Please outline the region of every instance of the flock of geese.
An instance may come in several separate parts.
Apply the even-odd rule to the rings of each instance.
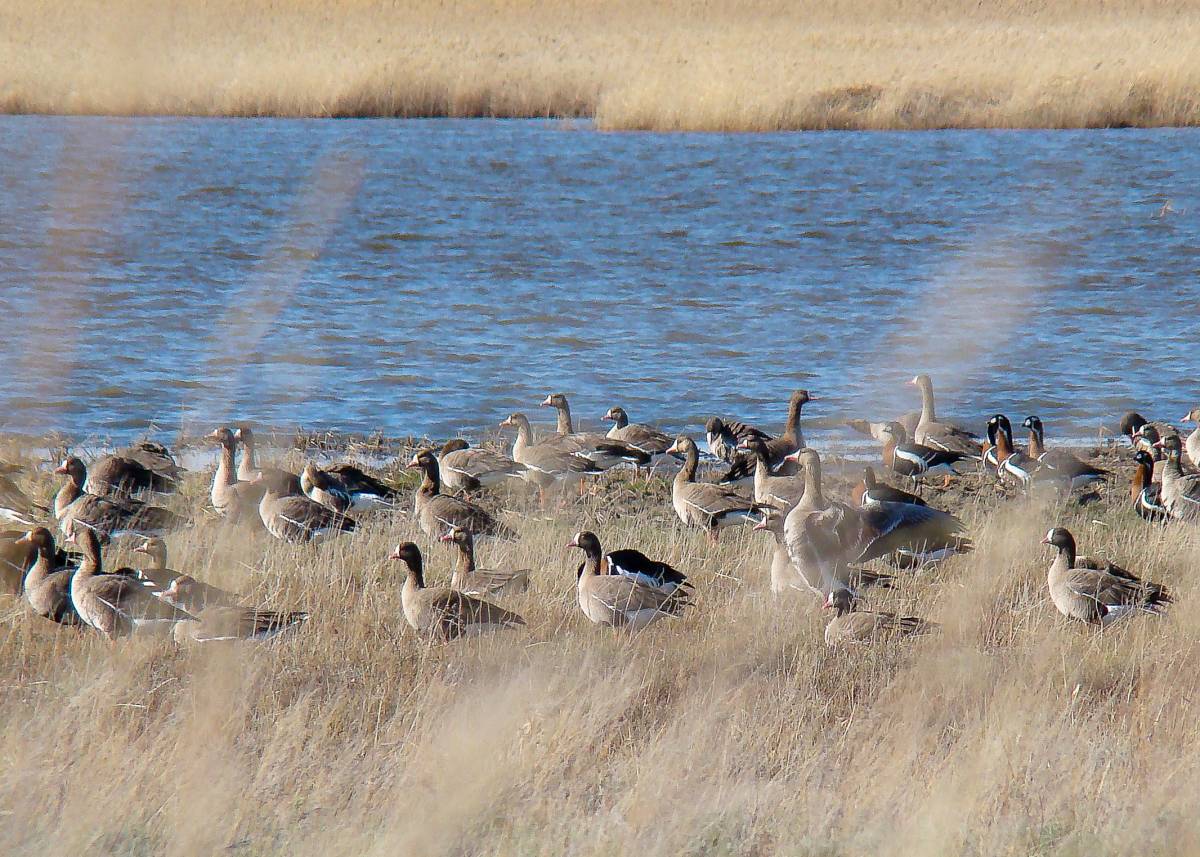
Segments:
[[[613,406],[603,417],[614,425],[607,433],[575,431],[567,396],[553,393],[540,403],[557,411],[557,432],[537,439],[525,414],[513,413],[499,425],[516,431],[511,456],[454,438],[439,449],[418,449],[406,464],[422,477],[410,501],[414,519],[427,539],[454,546],[458,557],[448,586],[427,586],[421,548],[405,541],[390,556],[406,569],[401,596],[405,619],[416,632],[441,641],[522,626],[522,616],[495,603],[530,587],[529,570],[482,569],[475,564],[476,539],[516,539],[516,531],[478,502],[483,494],[514,479],[535,487],[541,503],[588,491],[591,477],[617,466],[632,466],[637,475],[681,459],[671,484],[672,507],[683,524],[702,530],[713,544],[727,526],[749,526],[772,535],[771,589],[811,591],[834,614],[824,633],[830,646],[928,632],[936,626],[920,618],[858,609],[862,589],[893,586],[897,575],[863,567],[879,558],[899,569],[918,568],[973,549],[960,519],[929,505],[919,492],[925,478],[983,471],[1024,491],[1048,490],[1064,497],[1112,475],[1064,450],[1048,448],[1039,417],[1027,417],[1028,445],[1019,450],[1009,419],[998,413],[985,423],[985,439],[937,417],[929,376],[919,375],[910,382],[922,392],[922,410],[888,422],[851,421],[848,425],[880,442],[880,466],[912,491],[891,486],[868,465],[847,503],[825,496],[819,453],[804,442],[801,409],[814,398],[801,389],[791,396],[783,432],[775,436],[739,420],[714,416],[706,423],[706,451],[721,463],[714,481],[698,480],[701,452],[694,438],[631,422],[625,410]],[[0,590],[22,597],[35,614],[63,625],[89,626],[110,639],[146,631],[168,632],[181,644],[274,637],[305,622],[307,613],[246,607],[239,596],[169,567],[163,536],[192,522],[151,499],[177,490],[183,473],[168,448],[145,441],[89,463],[70,455],[54,471],[64,479],[50,508],[33,503],[12,479],[22,468],[6,464],[0,475],[0,515],[23,528],[0,532]],[[352,464],[306,465],[301,473],[258,465],[253,431],[221,427],[207,437],[220,448],[209,499],[214,512],[232,525],[263,527],[272,537],[288,543],[315,543],[355,531],[359,516],[392,513],[410,503],[404,492]],[[684,573],[631,547],[606,552],[595,532],[577,531],[567,546],[583,552],[576,588],[579,609],[593,623],[634,631],[688,609],[695,586]],[[1172,427],[1128,413],[1120,426],[1135,451],[1129,504],[1147,521],[1200,523],[1200,473],[1185,471],[1183,454],[1200,467],[1200,407],[1184,418],[1199,425],[1184,441]],[[1101,558],[1079,555],[1071,532],[1056,526],[1042,540],[1057,552],[1046,576],[1051,599],[1063,616],[1101,626],[1133,612],[1161,613],[1172,600],[1169,591]],[[104,569],[103,546],[115,538],[130,538],[146,561],[137,568]]]

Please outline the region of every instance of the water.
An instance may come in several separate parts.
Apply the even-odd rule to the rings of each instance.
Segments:
[[[822,399],[807,409],[815,435],[834,443],[844,416],[890,417],[918,406],[916,390],[902,383],[921,370],[933,374],[942,413],[977,425],[994,411],[1041,414],[1052,437],[1095,435],[1131,406],[1171,420],[1193,405],[1200,234],[1200,133],[1194,130],[725,135],[602,134],[549,122],[200,120],[4,117],[0,119],[0,302],[7,334],[0,342],[0,430],[125,438],[156,427],[194,431],[235,419],[259,424],[437,436],[490,430],[513,409],[549,419],[536,405],[548,391],[564,390],[588,424],[619,403],[637,420],[693,430],[712,412],[779,425],[790,389],[805,385]]]

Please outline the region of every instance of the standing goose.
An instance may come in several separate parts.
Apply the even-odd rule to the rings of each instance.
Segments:
[[[582,549],[586,559],[577,579],[577,601],[582,612],[591,622],[634,631],[640,630],[663,616],[680,614],[689,604],[686,587],[677,586],[668,592],[637,577],[623,574],[604,574],[601,569],[604,559],[600,543],[595,534],[581,530],[566,546]]]
[[[719,459],[731,464],[739,457],[737,448],[754,437],[767,441],[773,438],[765,432],[744,422],[713,416],[706,421],[706,438],[710,453]],[[748,462],[747,470],[751,469]]]
[[[194,616],[195,621],[176,623],[173,628],[173,637],[176,645],[185,646],[208,643],[247,640],[263,641],[272,639],[297,628],[309,618],[309,613],[296,611],[275,611],[236,606],[212,606],[204,609]]]
[[[512,413],[499,426],[516,428],[517,434],[513,447],[513,458],[525,468],[523,475],[525,479],[538,487],[544,502],[544,493],[546,488],[569,479],[579,479],[581,496],[583,492],[583,479],[586,475],[599,473],[601,468],[594,462],[550,444],[534,443],[528,418],[522,413]]]
[[[937,629],[937,624],[916,617],[904,616],[884,612],[858,611],[853,595],[848,590],[837,590],[829,594],[824,608],[836,610],[836,616],[827,624],[824,634],[825,643],[831,647],[848,644],[865,644],[875,640],[927,634]]]
[[[191,576],[167,567],[167,544],[160,538],[153,537],[145,539],[133,549],[144,554],[149,558],[149,565],[132,570],[138,578],[152,585],[154,595],[169,604],[193,615],[197,615],[207,608],[215,606],[235,606],[241,600],[241,596],[200,581]]]
[[[770,588],[773,594],[778,595],[790,591],[803,591],[825,597],[821,584],[825,579],[819,563],[811,563],[799,566],[793,562],[784,537],[785,515],[774,509],[768,509],[764,514],[763,521],[753,529],[770,532],[775,541],[769,571]],[[867,569],[846,566],[846,585],[853,590],[868,586],[892,587],[895,577],[889,574],[874,572]],[[806,514],[806,521],[813,513]]]
[[[6,475],[0,473],[0,518],[27,527],[35,526],[37,520],[43,516],[49,514],[49,508],[33,503],[25,493]]]
[[[36,559],[25,576],[23,584],[25,599],[36,614],[60,624],[69,625],[82,624],[71,598],[71,580],[76,570],[72,569],[55,570],[57,554],[53,537],[49,530],[40,526],[22,537],[21,542],[29,545],[36,550]]]
[[[1134,454],[1135,468],[1131,481],[1130,491],[1132,503],[1138,515],[1147,521],[1160,522],[1170,517],[1161,497],[1161,484],[1153,482],[1154,458],[1145,450],[1139,450]]]
[[[932,383],[928,375],[920,373],[909,382],[920,389],[922,397],[921,417],[912,436],[916,443],[939,450],[961,453],[964,458],[979,458],[980,439],[972,433],[952,424],[938,421],[936,416]]]
[[[1186,452],[1194,467],[1200,468],[1200,408],[1193,408],[1183,417],[1182,422],[1193,422],[1197,423],[1197,427],[1187,436],[1184,446]]]
[[[397,546],[390,559],[403,561],[407,567],[407,574],[401,592],[402,607],[406,621],[419,635],[445,641],[484,634],[525,625],[523,618],[496,605],[450,588],[426,588],[423,573],[423,562],[419,548],[410,541]]]
[[[1057,555],[1048,572],[1048,585],[1052,601],[1063,616],[1092,624],[1103,626],[1139,610],[1155,614],[1163,612],[1173,599],[1163,585],[1143,581],[1135,575],[1105,560],[1077,555],[1075,539],[1067,529],[1059,527],[1049,530],[1041,542],[1057,548]]]
[[[55,497],[55,513],[60,529],[65,536],[71,537],[82,528],[95,531],[103,541],[120,534],[160,535],[171,529],[182,527],[189,522],[164,508],[149,506],[134,500],[101,497],[84,491],[83,486],[87,480],[87,469],[81,459],[71,455],[54,472],[69,477]]]
[[[789,400],[788,412],[784,432],[773,439],[758,438],[765,446],[770,468],[777,473],[787,457],[806,446],[800,424],[802,408],[807,403],[816,399],[806,390],[801,389],[793,392]],[[739,450],[747,450],[754,437],[753,435],[739,443]],[[791,475],[792,471],[781,475]]]
[[[673,438],[660,430],[648,425],[630,423],[627,413],[622,407],[613,406],[606,413],[601,419],[615,423],[606,434],[608,438],[626,443],[652,455],[663,455],[673,442]]]
[[[474,492],[484,488],[494,487],[514,477],[522,477],[526,469],[524,465],[500,453],[478,447],[472,447],[462,438],[454,438],[444,444],[438,456],[440,472],[444,484],[452,489],[464,492]]]
[[[954,465],[969,456],[961,452],[935,448],[917,443],[909,443],[903,427],[894,421],[884,428],[885,443],[882,453],[883,464],[897,474],[909,478],[914,484],[929,474],[944,473],[947,483],[951,474],[959,475]]]
[[[242,426],[235,431],[235,438],[243,447],[243,454],[238,465],[237,478],[243,482],[274,481],[285,491],[286,496],[304,495],[304,491],[298,476],[284,469],[271,467],[260,468],[257,463],[255,435],[249,426]]]
[[[849,509],[841,504],[832,504],[821,510],[803,510],[798,506],[784,519],[782,538],[793,570],[812,592],[824,598],[832,592],[844,589],[853,590],[855,586],[865,584],[861,573],[856,574],[849,564],[847,547],[854,539],[854,534],[847,525],[846,513]]]
[[[468,595],[481,597],[518,594],[527,590],[530,582],[530,569],[503,570],[477,569],[474,552],[474,537],[470,530],[452,526],[447,532],[441,535],[439,541],[454,544],[458,550],[458,560],[451,578],[451,588]]]
[[[1063,450],[1046,450],[1044,443],[1044,429],[1042,421],[1036,416],[1028,416],[1022,425],[1029,430],[1029,455],[1037,460],[1039,464],[1037,479],[1064,483],[1068,490],[1073,490],[1103,479],[1109,475],[1109,471],[1087,464],[1072,454]]]
[[[541,406],[555,408],[557,412],[557,436],[548,442],[593,461],[598,467],[605,470],[623,463],[633,464],[638,469],[651,463],[651,455],[645,451],[619,440],[610,439],[606,434],[591,432],[575,432],[567,399],[563,393],[552,393],[541,402]]]
[[[1023,488],[1028,488],[1040,467],[1040,463],[1033,457],[1015,448],[1013,440],[1011,424],[1004,415],[998,414],[988,424],[988,436],[997,460],[997,475],[1002,480],[1014,481]]]
[[[432,539],[436,539],[453,527],[469,530],[476,536],[494,536],[507,539],[517,539],[517,534],[479,506],[466,500],[441,493],[440,471],[437,459],[431,450],[423,450],[416,453],[407,466],[421,469],[425,477],[414,496],[414,512],[425,535]]]
[[[178,487],[177,480],[150,468],[134,457],[118,454],[103,455],[88,468],[88,477],[83,489],[95,495],[126,495],[141,491],[148,491],[156,493],[174,493]]]
[[[292,543],[320,542],[335,537],[343,532],[353,531],[356,527],[355,521],[324,506],[301,494],[292,494],[292,481],[295,477],[285,471],[265,472],[260,478],[265,484],[266,488],[259,506],[259,516],[268,532],[277,539]]]
[[[340,512],[380,510],[393,509],[400,496],[398,491],[350,463],[338,463],[322,469],[309,461],[300,477],[301,489],[311,498]]]
[[[1200,474],[1186,474],[1182,471],[1181,460],[1182,444],[1178,435],[1169,435],[1158,443],[1158,447],[1164,451],[1166,458],[1161,474],[1161,484],[1160,493],[1162,504],[1172,518],[1192,522],[1200,522]]]
[[[754,499],[758,504],[769,505],[785,511],[789,509],[802,499],[804,489],[804,479],[798,475],[783,476],[771,474],[770,454],[767,443],[760,438],[754,437],[747,441],[747,449],[755,459],[754,486]]]
[[[207,436],[221,447],[210,493],[210,500],[217,514],[228,521],[235,523],[249,519],[254,516],[265,491],[265,485],[262,481],[252,482],[242,481],[238,478],[235,465],[235,454],[238,441],[234,432],[226,427],[216,429]]]
[[[110,574],[102,573],[100,542],[95,532],[84,527],[76,532],[75,539],[84,554],[83,562],[72,578],[70,588],[71,599],[81,619],[110,639],[135,633],[167,633],[176,622],[192,621],[193,617],[154,596],[152,588],[126,568]]]
[[[673,506],[682,523],[703,528],[712,543],[718,542],[720,529],[728,526],[759,523],[759,516],[755,513],[761,508],[758,504],[723,486],[710,483],[696,483],[695,477],[698,466],[699,454],[695,442],[688,436],[682,434],[666,452],[671,453],[682,453],[685,457],[685,464],[673,480],[672,489]]]

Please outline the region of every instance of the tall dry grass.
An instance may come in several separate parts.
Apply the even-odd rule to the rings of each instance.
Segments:
[[[431,646],[410,635],[401,619],[398,570],[383,559],[395,541],[417,535],[406,518],[375,521],[351,536],[317,548],[289,547],[206,520],[169,540],[174,565],[273,605],[309,609],[313,617],[300,633],[276,644],[177,651],[166,641],[135,639],[112,644],[32,618],[15,603],[0,608],[0,853],[89,855],[696,854],[1196,854],[1200,844],[1194,796],[1200,791],[1198,586],[1200,544],[1194,531],[1148,527],[1120,504],[1065,510],[1000,501],[985,490],[964,508],[980,548],[875,599],[874,605],[916,612],[945,625],[932,639],[832,652],[822,644],[823,614],[806,595],[775,600],[767,591],[767,544],[751,534],[731,534],[712,552],[697,532],[680,530],[659,486],[644,513],[612,519],[601,500],[550,517],[524,511],[520,543],[483,549],[482,560],[523,563],[535,569],[533,590],[510,603],[528,619],[527,631]],[[575,556],[561,549],[575,528],[593,526],[609,546],[636,545],[692,573],[698,589],[696,610],[632,638],[587,624],[572,603]],[[1103,636],[1060,619],[1047,599],[1044,577],[1049,557],[1036,541],[1053,521],[1070,525],[1087,551],[1101,552],[1175,588],[1179,603],[1166,618],[1141,617]],[[432,577],[444,576],[450,553],[417,539],[428,551]],[[205,489],[197,478],[184,505],[197,508]]]
[[[755,130],[818,128],[1065,127],[1196,124],[1200,116],[1200,4],[1186,0],[1120,0],[1116,3],[949,0],[799,0],[715,0],[513,2],[382,0],[292,0],[205,0],[147,3],[140,0],[11,0],[0,7],[0,110],[62,113],[332,116],[590,116],[604,129]]]

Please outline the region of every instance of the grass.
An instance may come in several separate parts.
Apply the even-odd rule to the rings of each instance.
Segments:
[[[364,0],[269,2],[265,0],[202,0],[151,4],[134,0],[11,0],[0,9],[0,109],[10,112],[199,115],[588,117],[604,129],[753,131],[821,128],[1064,127],[1194,125],[1200,117],[1200,4],[1175,0],[1031,2],[1027,0],[893,0],[650,2],[570,0],[564,2]]]
[[[0,606],[0,854],[142,855],[605,854],[1194,854],[1200,846],[1194,796],[1200,787],[1200,731],[1195,714],[1200,636],[1195,610],[1200,539],[1195,530],[1150,527],[1131,515],[1117,486],[1098,505],[1060,510],[996,496],[991,486],[939,496],[967,518],[979,548],[874,599],[871,606],[916,613],[944,624],[935,638],[833,652],[822,643],[823,613],[809,596],[774,599],[767,590],[768,542],[754,534],[727,531],[716,551],[675,521],[663,483],[627,490],[619,476],[597,497],[544,517],[515,495],[487,501],[521,527],[518,544],[482,547],[483,563],[518,563],[535,569],[532,591],[505,603],[527,617],[526,631],[436,646],[414,638],[401,618],[398,569],[384,558],[397,541],[413,537],[427,553],[432,577],[446,579],[453,554],[419,536],[406,516],[371,520],[351,536],[314,548],[280,545],[260,532],[234,531],[200,513],[208,474],[196,474],[175,504],[196,514],[198,526],[170,537],[171,564],[269,605],[310,610],[313,618],[297,635],[276,644],[176,650],[166,640],[130,639],[111,645],[93,635],[58,629],[5,599]],[[631,638],[586,623],[572,601],[576,553],[561,547],[581,527],[594,528],[608,547],[635,545],[690,572],[697,585],[696,609]],[[1173,588],[1179,602],[1166,618],[1141,617],[1102,635],[1059,618],[1044,589],[1049,556],[1036,542],[1052,522],[1072,526],[1084,551],[1101,553]],[[42,497],[53,489],[49,475],[32,483]],[[833,481],[831,494],[844,497],[848,482]]]

